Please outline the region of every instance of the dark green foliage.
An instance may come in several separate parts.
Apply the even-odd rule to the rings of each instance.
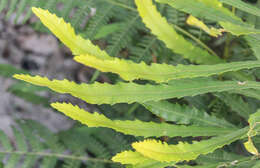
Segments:
[[[119,152],[127,147],[125,144],[129,143],[127,139],[123,136],[110,130],[92,129],[85,127],[80,127],[69,130],[56,135],[50,131],[44,126],[33,121],[26,121],[17,121],[18,126],[13,127],[14,141],[14,145],[3,131],[0,132],[0,141],[1,145],[0,152],[1,163],[3,163],[3,159],[6,158],[4,164],[6,168],[20,166],[24,168],[30,168],[36,165],[40,165],[41,168],[50,168],[61,167],[65,168],[90,167],[110,167],[117,168],[122,167],[118,164],[113,163],[109,160],[115,153]],[[122,146],[115,144],[120,143]],[[114,146],[113,150],[110,149]]]

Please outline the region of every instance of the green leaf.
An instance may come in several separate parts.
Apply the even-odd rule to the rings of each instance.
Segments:
[[[133,83],[124,83],[120,82],[114,85],[97,83],[91,84],[77,84],[73,82],[66,80],[55,80],[51,81],[45,77],[36,76],[34,77],[26,75],[15,75],[14,77],[21,80],[37,85],[41,86],[45,86],[57,92],[62,93],[68,93],[85,101],[92,104],[106,104],[125,103],[129,103],[138,102],[143,103],[149,101],[157,101],[165,99],[176,98],[181,98],[187,96],[193,96],[206,93],[213,92],[219,92],[252,88],[256,89],[260,89],[260,83],[251,81],[246,82],[228,81],[223,82],[221,81],[215,81],[207,79],[176,80],[169,83],[169,85],[164,84],[158,85],[149,85],[151,84],[141,85]]]
[[[175,145],[169,145],[165,143],[159,142],[155,140],[146,140],[142,142],[137,142],[132,144],[133,148],[138,152],[145,156],[158,161],[165,162],[169,162],[174,161],[176,162],[193,160],[197,158],[199,155],[203,154],[207,154],[212,152],[215,150],[242,138],[245,136],[248,130],[248,127],[242,129],[232,132],[233,133],[223,135],[213,138],[199,142],[193,142],[193,144],[191,144],[180,142],[179,144]]]
[[[248,119],[251,112],[252,111],[249,106],[248,103],[243,100],[242,97],[234,94],[217,93],[219,94],[215,94],[217,97],[221,99],[221,101],[225,102],[225,104],[229,106],[232,110],[233,111],[234,111],[238,114],[246,119]]]
[[[119,153],[111,159],[115,162],[118,162],[122,164],[131,165],[133,165],[129,167],[134,168],[163,168],[168,166],[172,166],[175,164],[173,163],[165,163],[156,161],[143,156],[143,155],[139,154],[141,153],[130,151],[124,151],[120,153]]]
[[[246,12],[253,15],[260,16],[260,9],[255,6],[252,5],[248,3],[246,3],[240,0],[219,0],[219,1],[232,6],[236,8]]]
[[[200,18],[204,18],[210,20],[212,20],[218,22],[230,22],[236,24],[242,24],[242,22],[240,18],[236,16],[230,11],[226,8],[224,8],[222,3],[217,0],[189,0],[188,3],[184,0],[156,0],[157,2],[162,3],[168,4],[173,7],[181,11],[191,14],[196,17]]]
[[[164,3],[166,3],[177,9],[190,14],[196,17],[200,17],[215,21],[220,23],[221,26],[227,31],[235,35],[249,34],[260,33],[260,31],[256,29],[255,29],[250,25],[246,23],[242,22],[242,20],[233,13],[226,8],[223,7],[222,3],[217,0],[190,0],[188,4],[186,1],[180,0],[157,0],[157,2]]]
[[[138,152],[128,151],[124,151],[122,152],[117,154],[111,159],[115,162],[118,162],[122,164],[128,164],[135,165],[139,163],[142,163],[148,160],[151,161],[153,160],[151,159],[150,159],[146,157],[145,157],[139,153]]]
[[[160,40],[164,42],[168,48],[172,50],[174,52],[183,55],[183,57],[200,64],[213,64],[223,62],[221,59],[215,56],[211,55],[206,51],[200,48],[195,46],[190,42],[184,39],[184,37],[178,34],[175,30],[171,25],[167,23],[167,20],[163,17],[161,15],[156,9],[155,5],[153,5],[152,0],[135,0],[137,7],[139,13],[142,18],[142,19],[146,26],[150,29],[153,34],[157,36]],[[184,2],[188,5],[190,3]]]
[[[197,163],[203,164],[203,165],[207,163],[208,164],[218,163],[219,165],[222,162],[231,162],[235,160],[238,160],[244,158],[243,156],[235,154],[236,153],[227,152],[223,150],[219,149],[220,150],[217,150],[212,153],[210,153],[206,155],[200,155],[196,160]]]
[[[254,34],[252,35],[248,35],[244,37],[250,46],[253,51],[254,54],[257,59],[260,60],[260,35],[258,34]]]
[[[253,126],[254,128],[256,124],[260,124],[260,110],[259,110],[253,114],[251,114],[248,120],[248,124],[249,122],[251,129]]]
[[[210,36],[217,37],[222,35],[222,31],[224,30],[220,29],[217,29],[213,27],[210,28],[204,23],[195,17],[191,15],[190,15],[187,20],[186,23],[192,26],[198,27],[199,28],[209,34]]]
[[[243,95],[249,97],[254,98],[260,100],[260,90],[252,89],[246,89],[244,90],[238,90],[230,91],[230,93],[234,93]]]
[[[164,64],[156,64],[154,63],[149,66],[143,62],[139,63],[134,63],[134,62],[122,59],[114,58],[111,60],[107,60],[99,59],[94,56],[88,55],[84,55],[80,56],[77,56],[74,58],[76,61],[88,66],[95,68],[103,72],[111,72],[119,74],[122,78],[128,81],[132,81],[136,79],[140,79],[153,80],[159,83],[163,82],[167,82],[170,80],[188,78],[202,77],[206,77],[217,74],[220,74],[231,71],[236,71],[242,69],[247,69],[251,68],[260,67],[260,62],[256,61],[238,62],[229,63],[213,65],[184,65],[178,64],[180,65],[175,66]]]
[[[24,74],[28,74],[29,73],[21,69],[19,69],[11,65],[5,64],[0,64],[0,75],[6,77],[11,77],[15,74],[22,74],[20,73]]]
[[[228,32],[232,33],[233,35],[240,36],[240,35],[259,34],[260,32],[260,30],[259,29],[255,29],[253,26],[247,25],[246,26],[244,25],[233,24],[229,22],[219,22],[222,27]]]
[[[70,49],[74,55],[89,54],[97,57],[103,59],[111,59],[111,57],[104,51],[103,51],[98,47],[91,43],[91,42],[92,41],[83,39],[80,35],[76,35],[75,31],[71,25],[70,23],[66,23],[63,19],[58,17],[54,14],[51,14],[48,10],[44,10],[39,8],[32,8],[33,12],[38,16],[41,21],[53,34],[57,36],[57,38]]]
[[[84,110],[79,108],[78,106],[74,106],[70,104],[62,103],[52,103],[51,106],[61,112],[75,120],[77,120],[86,125],[90,127],[104,127],[111,128],[119,132],[130,135],[138,136],[151,137],[153,136],[158,137],[165,136],[174,137],[179,136],[183,137],[192,136],[211,136],[224,134],[235,130],[236,129],[228,128],[205,127],[193,126],[188,126],[174,125],[165,123],[143,122],[139,120],[131,121],[127,121],[113,120],[113,121],[101,114],[95,113],[92,114]]]
[[[166,101],[160,101],[156,102],[146,102],[142,104],[150,111],[154,114],[162,118],[167,121],[172,121],[177,123],[178,124],[190,124],[204,126],[225,127],[227,128],[234,127],[232,124],[222,119],[217,118],[214,116],[209,116],[207,112],[199,110],[194,107],[190,107],[186,105],[182,105],[170,103]]]

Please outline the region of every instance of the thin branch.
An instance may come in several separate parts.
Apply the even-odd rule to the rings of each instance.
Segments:
[[[68,155],[64,154],[56,153],[38,152],[34,152],[20,151],[0,151],[0,154],[7,154],[24,155],[34,156],[47,157],[51,157],[67,159],[76,160],[84,161],[99,162],[114,164],[115,164],[115,163],[109,160],[103,159],[91,158],[83,156]]]

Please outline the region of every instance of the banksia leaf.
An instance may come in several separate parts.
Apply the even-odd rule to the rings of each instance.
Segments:
[[[183,57],[200,64],[213,64],[223,62],[221,59],[216,56],[211,55],[206,51],[200,48],[195,46],[190,42],[184,39],[184,37],[177,33],[173,27],[169,24],[165,18],[161,16],[161,14],[157,11],[155,6],[152,2],[152,0],[135,0],[139,13],[142,18],[142,19],[146,26],[150,29],[153,34],[157,36],[160,40],[164,42],[168,48],[172,50],[174,52],[183,55]],[[185,2],[183,3],[190,4],[186,2]]]
[[[170,145],[154,140],[146,140],[142,142],[137,142],[132,144],[133,148],[138,152],[145,156],[158,161],[165,162],[170,162],[174,161],[176,162],[187,161],[196,159],[199,155],[203,154],[207,154],[212,152],[215,150],[242,138],[247,133],[248,129],[248,127],[244,128],[236,131],[229,134],[222,135],[220,136],[199,142],[194,142],[191,144],[180,142],[179,144],[175,145]]]
[[[219,92],[253,88],[254,89],[260,89],[260,85],[259,82],[247,81],[249,82],[224,81],[226,82],[201,79],[179,80],[171,81],[170,84],[151,85],[149,84],[143,85],[132,83],[126,83],[120,82],[114,85],[97,83],[91,84],[77,84],[73,82],[66,80],[55,80],[51,81],[47,78],[38,76],[33,77],[28,75],[14,75],[15,78],[37,85],[41,86],[45,86],[57,92],[62,93],[68,93],[89,103],[94,104],[106,104],[125,103],[129,103],[138,102],[143,103],[149,101],[156,101],[173,98],[181,98],[187,96],[193,96],[206,93],[213,92]]]
[[[122,78],[128,81],[132,81],[136,79],[140,79],[153,80],[158,83],[165,82],[176,79],[190,78],[201,77],[206,77],[217,74],[220,74],[231,71],[236,71],[242,69],[247,69],[251,68],[260,67],[260,62],[256,61],[238,62],[229,63],[213,65],[179,65],[175,66],[164,64],[156,64],[154,63],[149,66],[143,62],[139,63],[135,63],[131,61],[115,58],[111,60],[107,60],[99,59],[97,57],[89,55],[84,55],[80,56],[77,56],[74,58],[76,61],[88,66],[95,68],[103,72],[111,72],[119,74]]]
[[[122,164],[129,164],[134,165],[148,161],[152,161],[152,159],[145,157],[139,153],[138,152],[130,151],[124,151],[120,153],[119,153],[111,159],[115,162],[118,162]]]
[[[165,136],[174,137],[179,136],[183,137],[192,136],[211,136],[225,134],[237,129],[227,128],[205,127],[193,126],[189,126],[175,125],[164,123],[144,122],[139,120],[131,121],[127,121],[113,120],[113,121],[101,114],[95,113],[90,113],[84,110],[79,108],[78,106],[74,106],[70,104],[62,103],[52,103],[51,106],[61,112],[75,120],[77,120],[86,125],[90,127],[104,127],[111,128],[119,132],[130,135],[138,136],[151,137],[153,136],[158,137]]]
[[[54,14],[51,14],[48,10],[44,10],[40,8],[34,8],[36,7],[32,8],[32,9],[35,15],[38,16],[42,23],[61,41],[71,50],[74,55],[89,54],[96,56],[97,58],[106,59],[111,59],[111,57],[104,51],[103,51],[98,47],[93,44],[92,44],[90,40],[83,39],[80,35],[76,35],[74,28],[72,27],[70,23],[66,23],[63,19],[58,17]]]
[[[122,164],[131,165],[133,165],[133,168],[163,168],[168,166],[172,166],[176,163],[168,163],[156,161],[152,159],[145,157],[139,153],[138,152],[128,151],[124,151],[120,153],[119,153],[111,159],[115,162],[118,162]]]

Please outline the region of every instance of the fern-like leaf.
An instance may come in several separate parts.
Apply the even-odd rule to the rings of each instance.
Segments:
[[[165,163],[161,162],[145,157],[139,153],[138,152],[128,151],[124,151],[120,153],[119,153],[111,159],[115,162],[118,162],[122,164],[131,165],[132,165],[133,168],[163,168],[168,166],[172,166],[176,163]]]
[[[78,106],[74,106],[70,104],[62,103],[53,103],[51,106],[68,116],[75,120],[77,120],[84,124],[88,125],[90,127],[104,127],[111,128],[119,132],[126,134],[137,136],[151,137],[153,136],[158,137],[165,136],[174,137],[179,136],[183,137],[192,136],[211,136],[225,134],[236,129],[228,128],[206,127],[190,126],[170,125],[172,124],[163,123],[143,122],[138,120],[132,121],[124,121],[116,120],[112,121],[103,115],[96,113],[92,114],[84,110],[79,108]]]
[[[104,59],[111,59],[111,57],[104,51],[103,51],[98,47],[91,43],[91,42],[92,41],[83,39],[80,35],[76,35],[75,31],[71,25],[69,24],[71,23],[66,23],[62,18],[58,18],[55,14],[51,14],[48,10],[44,10],[39,8],[32,8],[33,12],[37,15],[45,26],[49,28],[50,31],[54,34],[71,50],[74,55],[89,54],[90,54],[99,58]]]
[[[66,80],[55,80],[51,81],[45,77],[22,75],[16,75],[13,77],[36,85],[48,87],[53,90],[60,93],[68,93],[85,101],[89,103],[96,104],[106,104],[125,103],[129,103],[138,102],[143,103],[149,101],[157,101],[165,99],[174,98],[181,98],[187,96],[193,96],[206,93],[213,92],[219,92],[252,88],[256,89],[260,89],[260,83],[251,81],[246,82],[226,81],[227,82],[209,80],[201,79],[183,80],[179,80],[173,81],[168,85],[163,84],[159,85],[149,85],[151,84],[141,85],[133,83],[123,83],[121,82],[114,85],[97,83],[91,84],[77,84],[73,82]]]
[[[153,5],[152,0],[135,0],[139,13],[147,27],[151,29],[152,33],[154,34],[161,40],[165,43],[168,48],[179,54],[183,55],[183,57],[188,59],[194,62],[202,64],[213,64],[223,62],[221,59],[215,56],[211,55],[206,51],[200,48],[195,46],[190,42],[184,39],[184,37],[180,35],[175,31],[173,27],[168,24],[165,18],[164,19],[158,11],[157,11],[155,6]]]
[[[175,145],[169,145],[165,143],[159,142],[155,140],[146,140],[142,142],[137,142],[132,144],[133,148],[138,152],[145,156],[158,161],[165,162],[169,162],[174,161],[176,162],[193,160],[196,159],[199,155],[203,154],[207,154],[212,152],[215,150],[242,138],[243,137],[244,137],[248,130],[248,127],[236,131],[229,134],[223,135],[207,140],[199,142],[193,142],[193,144],[191,144],[180,142],[179,144]]]
[[[260,67],[260,62],[254,61],[229,63],[213,65],[202,65],[198,66],[194,65],[183,65],[173,66],[165,64],[153,64],[149,66],[142,62],[138,64],[131,61],[115,58],[111,60],[107,60],[99,59],[97,57],[89,55],[83,55],[81,56],[77,56],[74,58],[76,61],[88,66],[95,68],[103,72],[111,72],[119,74],[122,78],[128,81],[132,81],[136,79],[140,79],[153,80],[159,83],[163,82],[167,82],[171,80],[177,79],[188,78],[202,77],[206,77],[217,74],[220,74],[231,71],[236,71],[241,69],[250,68]]]

